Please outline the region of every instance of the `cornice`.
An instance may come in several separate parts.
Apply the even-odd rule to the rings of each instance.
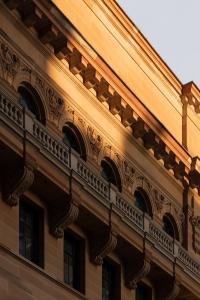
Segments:
[[[103,0],[103,2],[108,8],[113,15],[112,18],[113,23],[118,26],[121,30],[127,37],[130,41],[131,39],[136,42],[138,46],[148,57],[154,64],[156,67],[162,74],[170,83],[176,90],[179,94],[181,91],[181,87],[182,85],[180,81],[175,74],[169,67],[166,63],[149,42],[141,32],[138,27],[137,27],[123,10],[120,6],[117,1],[107,0]]]
[[[137,139],[142,139],[145,149],[153,151],[155,158],[164,162],[164,165],[167,170],[172,170],[176,179],[180,180],[184,184],[189,184],[193,187],[200,189],[200,171],[197,165],[198,160],[196,158],[192,159],[186,151],[163,126],[142,104],[131,92],[126,89],[122,82],[117,81],[126,93],[125,98],[122,94],[122,89],[112,81],[114,76],[108,66],[101,62],[102,68],[96,63],[101,59],[98,57],[94,60],[80,44],[76,40],[60,22],[61,18],[61,13],[49,2],[44,1],[32,0],[33,8],[30,12],[32,17],[29,20],[28,27],[34,26],[37,32],[39,38],[42,43],[51,45],[54,52],[58,59],[64,60],[69,69],[74,76],[78,77],[82,82],[86,88],[93,91],[99,101],[107,103],[111,113],[119,119],[125,128],[129,127],[132,131],[133,136]],[[13,1],[4,1],[11,10],[17,9],[20,14],[19,6],[19,2]],[[42,26],[44,21],[49,25],[44,28]],[[23,20],[26,20],[28,16],[23,16]],[[106,74],[104,67],[108,70]],[[68,24],[66,19],[64,24]]]

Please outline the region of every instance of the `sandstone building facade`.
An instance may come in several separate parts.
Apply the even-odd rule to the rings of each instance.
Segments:
[[[0,218],[0,299],[54,300],[58,299],[79,300],[139,300],[200,299],[200,162],[198,156],[200,152],[200,91],[193,82],[183,85],[114,0],[0,0]]]

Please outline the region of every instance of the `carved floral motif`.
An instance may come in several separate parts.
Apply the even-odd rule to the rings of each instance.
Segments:
[[[46,89],[46,98],[48,102],[49,106],[51,120],[55,122],[56,121],[59,119],[64,109],[64,103],[63,99],[59,97],[59,96],[55,91],[54,89],[48,86]]]
[[[3,75],[4,79],[8,81],[11,85],[19,69],[20,63],[20,61],[16,54],[5,44],[3,42],[1,43],[0,44],[0,62],[2,66]]]
[[[103,141],[102,137],[95,131],[95,129],[90,126],[88,126],[87,131],[87,135],[89,140],[89,144],[92,151],[92,155],[93,159],[98,160],[98,157],[102,147]]]
[[[135,177],[135,172],[136,172],[132,165],[129,162],[125,161],[123,163],[123,175],[124,185],[127,190],[127,191],[131,193],[132,192],[132,188]]]

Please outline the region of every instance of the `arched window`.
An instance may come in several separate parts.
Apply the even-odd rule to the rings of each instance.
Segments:
[[[179,235],[176,223],[175,224],[174,218],[168,213],[163,216],[163,230],[169,235],[173,238],[177,240],[179,240]]]
[[[141,211],[150,215],[151,217],[152,215],[152,209],[150,203],[150,201],[146,193],[143,189],[139,188],[137,189],[136,190],[134,194],[134,202],[135,206],[141,210]]]
[[[36,118],[38,120],[45,125],[46,122],[45,117],[45,112],[40,98],[37,92],[36,91],[30,84],[26,83],[22,83],[19,87],[18,90],[20,97],[19,101],[21,105],[31,112]]]
[[[66,123],[63,128],[63,130],[62,130],[64,134],[63,141],[66,145],[74,150],[79,154],[82,159],[86,161],[86,150],[84,141],[82,136],[77,128],[71,123]]]
[[[116,166],[112,160],[106,157],[101,162],[102,171],[101,172],[101,176],[107,181],[111,183],[117,187],[120,192],[121,192],[122,189],[120,176],[118,170]]]

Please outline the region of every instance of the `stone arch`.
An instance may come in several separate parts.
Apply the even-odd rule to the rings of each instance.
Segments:
[[[181,216],[178,212],[178,211],[173,205],[170,201],[169,203],[163,205],[163,208],[161,216],[160,217],[162,221],[165,215],[169,216],[169,217],[172,222],[172,223],[176,225],[179,237],[179,241],[182,242],[183,238],[182,221],[183,221]]]
[[[23,81],[18,86],[18,91],[20,88],[24,88],[29,93],[32,95],[36,104],[37,105],[41,115],[41,120],[40,120],[42,124],[46,125],[47,117],[47,108],[43,99],[41,98],[39,93],[38,92],[30,83]]]
[[[163,221],[163,227],[164,231],[168,233],[171,237],[179,241],[180,241],[180,234],[178,226],[178,224],[175,219],[172,215],[172,214],[167,212],[167,213],[164,214],[162,219]]]
[[[18,91],[19,86],[23,84],[29,85],[30,86],[35,90],[39,97],[44,108],[45,112],[46,120],[49,120],[49,113],[48,102],[46,98],[46,85],[44,80],[39,77],[36,73],[31,70],[31,68],[25,65],[21,65],[21,69],[20,70],[16,75],[13,82],[13,86],[16,91]]]
[[[122,190],[122,182],[120,174],[118,168],[115,163],[112,159],[106,156],[101,160],[101,176],[109,182],[113,184],[118,188],[119,192],[123,191]]]
[[[68,132],[71,136],[72,139],[73,137],[75,144],[76,142],[76,146],[74,149],[76,151],[79,153],[81,158],[86,161],[87,159],[87,157],[88,151],[86,142],[85,137],[79,127],[75,124],[69,121],[68,121],[64,123],[62,130],[63,134],[66,132]],[[70,145],[71,144],[67,145],[70,146]],[[76,149],[75,149],[76,147],[78,148]]]
[[[156,212],[155,206],[152,195],[152,188],[150,183],[145,177],[141,176],[136,176],[135,180],[134,181],[133,186],[132,195],[134,195],[136,191],[141,191],[143,194],[147,203],[147,205],[149,212],[149,214],[152,218],[155,214],[155,210]]]

